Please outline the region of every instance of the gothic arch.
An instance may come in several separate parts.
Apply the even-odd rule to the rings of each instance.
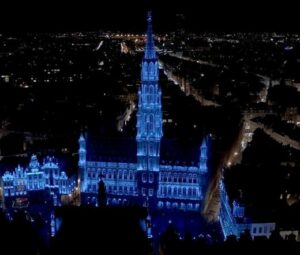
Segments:
[[[183,196],[186,196],[186,187],[183,187]]]
[[[188,196],[192,196],[192,188],[188,188]]]
[[[178,191],[176,186],[175,188],[174,186],[173,195],[176,196],[177,196]]]

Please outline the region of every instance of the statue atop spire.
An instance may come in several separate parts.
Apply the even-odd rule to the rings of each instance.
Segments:
[[[151,11],[148,12],[147,23],[147,30],[146,41],[144,59],[151,60],[152,60],[156,59],[156,55],[154,42],[152,26],[152,15]]]

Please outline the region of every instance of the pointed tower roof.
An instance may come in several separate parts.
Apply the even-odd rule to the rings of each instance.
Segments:
[[[204,136],[204,137],[201,144],[201,148],[207,148],[208,146],[208,136]]]
[[[83,133],[80,134],[79,143],[81,141],[85,141],[85,139]]]
[[[150,60],[152,59],[156,59],[156,53],[154,43],[153,33],[152,28],[152,15],[151,11],[148,12],[147,23],[148,23],[147,30],[147,39],[145,47],[145,50],[144,59]]]

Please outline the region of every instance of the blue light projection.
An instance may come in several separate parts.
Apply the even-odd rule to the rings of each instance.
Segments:
[[[208,172],[208,159],[209,161],[208,155],[209,137],[204,137],[203,141],[200,148],[200,152],[199,167],[201,173],[204,174]]]
[[[207,180],[210,169],[211,136],[204,137],[199,150],[198,165],[193,164],[175,165],[160,162],[160,154],[161,140],[163,136],[162,105],[162,93],[159,84],[159,76],[158,59],[156,54],[152,29],[152,19],[150,12],[147,19],[148,26],[147,31],[147,37],[141,70],[141,85],[138,91],[137,132],[136,137],[137,150],[135,162],[123,162],[97,161],[89,159],[88,141],[82,133],[79,138],[78,181],[74,176],[70,178],[66,175],[55,158],[47,156],[41,165],[36,155],[32,155],[27,168],[17,166],[14,171],[6,171],[0,178],[4,198],[16,198],[26,196],[33,192],[47,191],[51,198],[52,206],[61,206],[61,195],[70,195],[78,190],[77,185],[79,183],[81,204],[98,206],[98,186],[99,180],[103,180],[106,188],[107,205],[126,205],[131,202],[140,204],[148,208],[148,215],[143,225],[148,238],[153,238],[152,234],[155,224],[152,225],[150,213],[151,209],[190,211],[200,212],[207,185]],[[225,238],[231,235],[238,235],[240,227],[236,220],[244,217],[244,208],[234,201],[232,210],[222,179],[220,179],[220,208],[219,221]],[[52,212],[50,218],[50,235],[54,237],[62,222]]]
[[[137,129],[136,140],[137,147],[136,160],[132,162],[97,161],[94,157],[89,157],[93,152],[89,150],[89,141],[82,133],[79,138],[78,163],[78,184],[74,177],[68,178],[65,172],[61,170],[59,165],[53,157],[46,157],[41,165],[37,157],[32,155],[28,168],[17,167],[13,172],[5,172],[2,177],[4,194],[5,197],[13,197],[24,196],[31,192],[46,190],[50,194],[53,206],[60,206],[61,195],[75,193],[76,185],[79,184],[81,204],[98,206],[98,188],[99,180],[103,180],[106,188],[107,205],[126,205],[130,203],[138,204],[147,207],[151,213],[152,209],[167,210],[175,210],[200,212],[207,185],[207,177],[210,171],[211,136],[205,136],[199,149],[198,165],[185,163],[184,165],[167,163],[161,163],[160,158],[161,140],[163,135],[162,124],[162,93],[159,84],[159,71],[152,30],[152,18],[149,12],[147,20],[148,26],[145,52],[142,60],[141,77],[141,85],[138,91]],[[222,203],[226,213],[221,218],[222,226],[226,236],[235,231],[227,204]],[[50,226],[51,237],[59,227],[59,222],[54,220],[54,215],[51,215]],[[152,237],[151,215],[149,213],[145,223],[148,238]]]
[[[48,156],[44,159],[43,164],[40,164],[38,160],[36,155],[32,155],[31,159],[27,168],[19,166],[12,172],[7,171],[3,174],[2,179],[4,197],[11,197],[24,196],[33,191],[49,190],[53,198],[54,205],[58,205],[57,193],[60,195],[67,194],[71,193],[75,187],[75,183],[72,178],[68,178],[65,172],[61,170],[57,162],[54,157],[50,157]]]
[[[161,99],[162,95],[159,83],[159,76],[158,61],[155,49],[152,28],[152,20],[151,13],[148,13],[147,24],[147,38],[144,55],[142,60],[141,75],[141,85],[138,92],[137,130],[136,141],[137,145],[136,162],[115,162],[95,161],[89,160],[88,142],[82,134],[79,139],[79,160],[78,164],[80,171],[81,203],[97,206],[97,201],[98,183],[101,178],[105,183],[107,195],[107,203],[111,205],[122,205],[131,202],[136,202],[145,206],[145,201],[149,199],[149,207],[161,209],[178,209],[186,211],[200,211],[202,201],[204,196],[205,188],[209,166],[210,137],[205,137],[199,151],[199,162],[198,166],[192,165],[169,165],[160,163],[160,149],[161,139],[163,135],[162,126],[162,104]]]
[[[162,118],[161,95],[161,90],[158,84],[159,77],[158,66],[158,61],[155,50],[152,32],[151,15],[149,12],[148,17],[148,22],[147,39],[144,57],[142,62],[141,79],[142,84],[141,85],[138,92],[139,98],[137,118],[137,134],[136,138],[137,144],[137,170],[150,171],[159,171],[160,147],[160,141],[163,135],[162,128]]]
[[[221,180],[219,185],[220,191],[220,200],[221,198],[220,206],[221,206],[220,210],[219,219],[223,233],[225,240],[228,236],[233,235],[238,236],[238,226],[235,218],[232,211],[227,193],[224,184],[223,180]]]

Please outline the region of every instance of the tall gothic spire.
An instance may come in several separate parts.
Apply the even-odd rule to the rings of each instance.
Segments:
[[[139,99],[137,117],[137,150],[138,170],[149,171],[159,171],[160,144],[160,140],[162,136],[162,120],[161,97],[161,91],[159,85],[159,78],[158,61],[155,50],[152,29],[152,19],[151,14],[149,11],[147,21],[148,25],[147,30],[147,40],[145,46],[145,53],[142,61],[141,76],[141,85],[138,94]]]
[[[156,54],[155,50],[153,34],[152,25],[152,16],[151,11],[148,12],[147,23],[148,23],[147,28],[147,39],[145,47],[145,50],[144,59],[151,60],[156,59]]]

